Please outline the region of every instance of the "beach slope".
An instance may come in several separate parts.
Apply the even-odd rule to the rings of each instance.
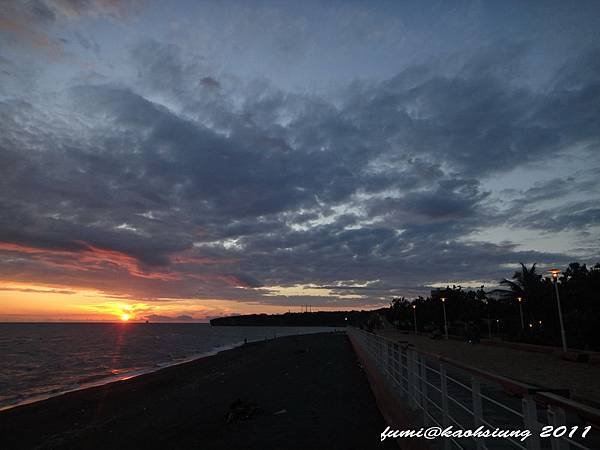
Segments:
[[[286,337],[267,342],[253,343],[212,356],[128,380],[75,392],[0,413],[0,448],[105,449],[163,448],[176,449],[357,449],[398,448],[390,439],[380,444],[379,436],[385,427],[364,374],[360,368],[346,335],[341,333],[318,334]]]

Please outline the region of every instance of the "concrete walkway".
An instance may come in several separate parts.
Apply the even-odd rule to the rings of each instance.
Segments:
[[[378,333],[390,338],[407,341],[419,349],[444,356],[465,364],[504,376],[508,378],[543,387],[570,390],[572,399],[598,408],[600,404],[600,366],[563,360],[555,355],[480,344],[475,345],[456,340],[433,340],[425,336],[416,336],[412,334],[405,334],[395,331],[384,331]]]

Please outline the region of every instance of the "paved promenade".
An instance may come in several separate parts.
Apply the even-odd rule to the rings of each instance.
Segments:
[[[548,388],[569,389],[574,400],[596,407],[600,406],[600,366],[563,360],[556,355],[545,353],[540,353],[481,344],[470,344],[457,340],[433,340],[426,336],[399,333],[394,331],[383,331],[378,333],[388,337],[407,341],[419,349],[438,354],[468,365],[501,375],[505,377],[531,384]]]

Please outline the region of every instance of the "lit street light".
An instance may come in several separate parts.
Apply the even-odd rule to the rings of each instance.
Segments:
[[[415,331],[415,335],[419,334],[418,333],[417,328],[416,308],[416,305],[413,304],[412,306],[413,310],[414,326]]]
[[[448,333],[447,318],[446,314],[445,301],[446,300],[443,296],[441,299],[443,307],[444,324],[445,332],[445,338],[448,339]]]
[[[564,326],[563,320],[560,300],[558,287],[557,283],[559,274],[560,274],[560,269],[552,269],[548,271],[551,275],[554,282],[558,311],[560,327],[562,342],[562,348],[564,352],[567,352],[567,344]]]
[[[524,320],[522,306],[522,297],[517,297],[519,304],[520,315],[521,325],[522,331],[525,327],[524,326]]]

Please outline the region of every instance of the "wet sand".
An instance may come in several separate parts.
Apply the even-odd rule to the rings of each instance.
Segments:
[[[380,444],[379,436],[386,426],[377,408],[365,375],[361,370],[345,333],[324,333],[312,335],[286,337],[271,341],[250,344],[212,356],[128,380],[67,394],[40,402],[0,412],[0,449],[125,449],[148,448],[175,449],[360,449],[398,448],[390,439]]]

